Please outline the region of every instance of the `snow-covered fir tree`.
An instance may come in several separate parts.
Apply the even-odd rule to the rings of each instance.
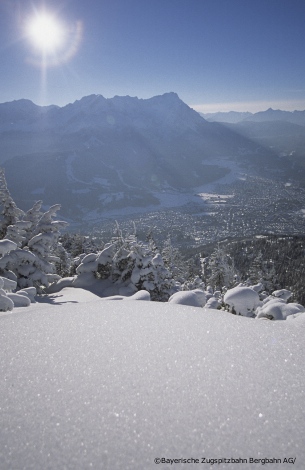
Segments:
[[[236,282],[237,274],[232,259],[218,244],[214,251],[209,257],[202,260],[203,270],[203,274],[207,284],[211,285],[214,289],[214,290],[233,287]]]
[[[151,228],[147,234],[146,236],[146,240],[149,244],[149,245],[151,252],[155,254],[159,252],[159,250],[156,242],[153,235],[153,229]],[[134,223],[135,231],[134,233],[137,234],[135,225]]]
[[[270,293],[275,290],[279,287],[278,285],[277,278],[275,270],[274,265],[271,260],[265,260],[263,257],[261,250],[255,257],[250,266],[249,271],[249,284],[262,283],[266,291]]]
[[[165,266],[169,269],[176,281],[181,283],[185,282],[186,271],[185,267],[185,263],[180,252],[178,248],[174,247],[171,240],[170,234],[168,234],[163,246],[162,253],[162,257],[164,261]]]
[[[6,278],[16,281],[19,288],[23,288],[35,286],[39,291],[53,282],[60,279],[60,275],[56,273],[56,268],[55,264],[60,262],[60,257],[56,256],[56,252],[60,249],[58,241],[59,234],[59,230],[66,226],[66,222],[53,220],[57,212],[60,208],[60,205],[53,206],[45,212],[41,212],[42,201],[38,201],[26,214],[17,207],[8,190],[3,170],[0,169],[2,212],[1,228],[2,238],[6,238],[11,244],[9,250],[3,251],[0,260],[0,275]],[[64,259],[63,248],[60,254]]]
[[[264,289],[270,294],[273,290],[274,291],[280,287],[278,280],[277,275],[275,268],[274,263],[267,261],[263,261],[262,270],[262,282],[264,286]]]
[[[44,201],[40,200],[34,203],[33,207],[26,212],[23,218],[28,221],[32,223],[32,226],[36,226],[39,220],[40,220],[43,213],[41,209],[42,207],[43,202]]]
[[[0,203],[2,207],[1,213],[0,232],[0,239],[5,238],[7,232],[7,228],[12,225],[16,224],[16,222],[20,220],[24,214],[22,210],[18,208],[11,195],[8,189],[7,184],[5,177],[4,169],[0,167]]]
[[[152,300],[157,300],[161,301],[166,300],[176,291],[176,284],[170,271],[165,265],[163,260],[161,254],[155,251],[155,247],[150,241],[146,242],[139,241],[135,233],[131,234],[124,238],[119,230],[116,242],[116,252],[113,258],[113,278],[122,282],[130,282],[138,290],[146,290],[150,293]]]
[[[5,237],[13,241],[17,244],[18,247],[22,247],[26,245],[28,240],[27,233],[27,232],[31,227],[31,223],[27,221],[23,220],[19,220],[13,224],[8,226],[6,232]]]
[[[165,267],[164,262],[160,253],[153,254],[148,244],[138,241],[136,238],[131,241],[130,247],[131,249],[127,259],[132,260],[133,266],[130,279],[138,290],[144,289],[150,293],[152,300],[156,300],[163,301],[168,299],[176,290],[176,284],[170,271]]]
[[[179,289],[179,285],[173,278],[172,274],[165,265],[160,253],[153,252],[149,242],[143,242],[138,239],[135,233],[124,236],[118,225],[116,227],[115,234],[110,243],[106,244],[101,252],[94,254],[89,254],[80,260],[81,261],[76,270],[78,284],[92,275],[97,279],[110,281],[115,286],[119,289],[123,288],[130,292],[135,292],[139,290],[145,290],[149,292],[152,300],[166,301],[175,292]]]
[[[256,255],[251,263],[249,267],[248,273],[248,279],[250,284],[254,284],[258,282],[262,282],[263,273],[262,272],[262,266],[263,260],[262,251],[260,250]]]

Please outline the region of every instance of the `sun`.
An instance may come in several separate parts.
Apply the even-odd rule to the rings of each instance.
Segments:
[[[59,21],[56,17],[48,13],[45,12],[41,13],[37,13],[34,18],[30,19],[27,25],[27,34],[28,38],[32,44],[37,49],[44,53],[53,53],[57,51],[63,45],[65,36],[64,29]]]
[[[72,59],[77,53],[81,44],[83,29],[83,22],[80,20],[67,20],[66,18],[58,16],[56,12],[44,10],[36,10],[25,19],[23,25],[23,38],[27,44],[26,48],[27,52],[26,62],[31,65],[40,68],[45,72],[47,68],[56,67],[63,65]]]

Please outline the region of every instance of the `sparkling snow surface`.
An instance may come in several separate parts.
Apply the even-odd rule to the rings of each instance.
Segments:
[[[50,303],[37,303],[27,308],[15,308],[13,313],[0,316],[1,377],[0,416],[0,470],[39,469],[80,469],[141,470],[161,468],[207,468],[232,469],[264,468],[261,464],[217,464],[212,467],[208,464],[154,464],[154,458],[246,458],[297,458],[294,465],[286,463],[266,465],[267,468],[305,469],[305,372],[305,328],[292,322],[257,321],[223,312],[184,306],[141,301],[127,302],[102,301],[93,294],[77,289],[67,289],[50,297]]]

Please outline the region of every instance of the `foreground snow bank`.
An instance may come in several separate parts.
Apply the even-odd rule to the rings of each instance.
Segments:
[[[304,328],[293,326],[297,320],[286,322],[255,321],[220,311],[154,302],[124,302],[102,301],[91,293],[75,289],[65,289],[51,296],[47,304],[33,304],[26,309],[16,309],[16,314],[0,317],[0,326],[1,420],[0,443],[1,468],[8,469],[28,468],[71,469],[151,470],[156,468],[154,458],[244,458],[248,462],[240,464],[218,464],[217,468],[224,470],[241,468],[245,470],[262,466],[249,463],[250,458],[281,458],[283,463],[272,467],[303,470],[305,458],[304,437],[304,393],[305,387],[304,364],[305,351]],[[181,464],[160,464],[158,468],[180,468]],[[295,465],[284,464],[283,460],[290,457],[296,458]],[[184,464],[183,468],[196,468],[196,464]]]

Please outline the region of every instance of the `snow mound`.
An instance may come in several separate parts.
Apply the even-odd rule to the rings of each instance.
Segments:
[[[293,320],[297,323],[302,322],[304,322],[304,326],[305,326],[305,312],[303,311],[288,316],[287,319],[288,320]]]
[[[262,283],[257,283],[259,284],[253,285],[252,284],[251,289],[259,293],[259,292],[263,291],[264,287]]]
[[[282,289],[272,292],[272,296],[277,297],[275,298],[284,299],[282,300],[286,301],[292,296],[292,292],[286,289]]]
[[[204,292],[202,290],[198,289],[193,289],[195,290],[185,291],[181,291],[174,294],[169,298],[168,302],[173,304],[186,305],[196,307],[202,307],[205,305],[206,301],[206,296]]]
[[[20,313],[0,317],[0,372],[1,376],[0,409],[1,431],[0,435],[1,469],[69,469],[151,470],[157,468],[154,459],[197,458],[244,458],[243,464],[229,463],[216,465],[221,470],[254,469],[248,458],[296,458],[294,469],[303,470],[305,458],[304,435],[304,394],[305,386],[304,363],[305,352],[304,329],[293,327],[300,317],[288,322],[253,321],[224,312],[165,303],[149,302],[103,302],[88,292],[70,288],[50,297],[59,299],[57,305],[35,303]],[[180,464],[161,463],[160,468],[178,468]],[[70,300],[72,293],[79,301],[88,295],[86,302],[80,303]],[[275,466],[286,470],[292,466],[284,463]],[[193,468],[195,464],[184,464],[183,468]]]
[[[71,287],[72,286],[75,279],[75,277],[67,277],[59,280],[55,283],[51,285],[46,289],[44,290],[49,294],[56,293],[67,287]]]
[[[13,301],[9,298],[7,297],[6,293],[4,293],[0,292],[0,312],[3,312],[12,311],[14,307],[14,305]],[[0,290],[2,291],[2,289]]]
[[[106,301],[111,300],[129,300],[127,301],[140,300],[149,301],[151,300],[149,292],[148,292],[144,290],[141,290],[130,296],[116,295],[108,297],[104,297],[100,300]]]
[[[21,295],[25,295],[30,299],[31,303],[35,303],[36,301],[35,296],[36,298],[37,292],[37,291],[35,287],[29,287],[18,291],[17,294]]]
[[[274,300],[271,300],[261,307],[257,309],[257,320],[263,317],[272,320],[286,320],[290,316],[305,311],[305,308],[299,304],[291,303],[287,304],[279,299],[279,300],[275,298]]]
[[[217,309],[220,305],[220,303],[218,299],[216,297],[212,296],[213,297],[210,297],[205,305],[205,308],[213,309]]]
[[[137,292],[136,293],[129,297],[125,297],[124,301],[125,300],[137,300],[150,301],[151,299],[150,293],[144,290],[141,290]]]
[[[255,316],[254,315],[255,309],[258,307],[260,302],[258,293],[250,287],[239,286],[232,289],[228,290],[224,296],[224,303],[228,305],[235,314],[251,317]]]
[[[14,307],[26,307],[30,306],[31,302],[29,298],[30,297],[24,296],[26,295],[21,295],[17,293],[7,293],[7,297],[13,301]]]

